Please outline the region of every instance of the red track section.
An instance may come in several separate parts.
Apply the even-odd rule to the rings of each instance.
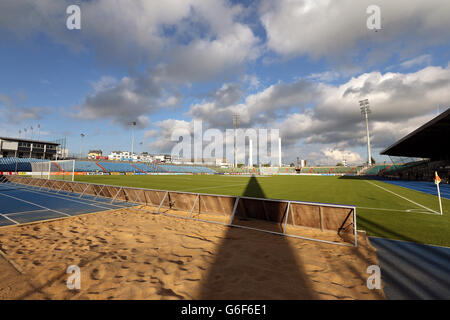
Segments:
[[[333,166],[329,171],[328,174],[332,172],[334,168]]]
[[[313,169],[313,166],[309,171],[309,173],[311,173]]]
[[[99,164],[100,163],[95,162],[97,166],[99,166],[104,172],[108,172],[104,167]]]

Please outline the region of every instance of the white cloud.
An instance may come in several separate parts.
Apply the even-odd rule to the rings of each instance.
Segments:
[[[371,106],[370,123],[372,146],[376,149],[384,148],[418,127],[435,116],[437,106],[448,106],[450,99],[450,66],[442,67],[430,66],[411,73],[382,73],[375,71],[357,76],[340,85],[334,85],[317,82],[313,83],[301,80],[290,83],[277,83],[248,96],[240,103],[230,99],[230,104],[224,104],[220,94],[224,88],[220,89],[205,102],[192,105],[187,115],[193,118],[203,120],[206,126],[222,129],[232,128],[232,113],[240,113],[241,127],[279,128],[284,147],[292,150],[288,152],[293,157],[300,143],[303,147],[320,153],[325,146],[342,150],[360,149],[366,144],[365,123],[359,109],[359,100],[368,98]],[[226,88],[232,88],[231,84],[227,84]],[[357,161],[354,154],[351,159]]]
[[[409,55],[419,49],[429,45],[448,43],[450,36],[450,21],[447,16],[450,9],[450,2],[443,0],[432,0],[428,1],[416,0],[380,0],[375,3],[371,0],[343,0],[339,1],[321,0],[285,0],[273,1],[267,0],[262,2],[259,12],[261,21],[267,33],[267,44],[268,48],[284,56],[296,56],[307,55],[314,58],[326,57],[330,60],[351,61],[351,55],[356,56],[370,44],[371,52],[364,57],[369,61],[388,58],[395,53],[403,55]],[[366,12],[366,8],[374,3],[381,8],[382,31],[376,32],[367,28],[366,21],[369,16]]]
[[[149,123],[148,115],[154,112],[159,108],[156,105],[161,93],[161,87],[153,78],[141,75],[134,78],[124,77],[119,81],[108,77],[103,77],[97,82],[92,84],[94,92],[89,95],[82,104],[74,107],[75,111],[71,116],[81,119],[111,119],[114,123],[119,123],[125,127],[129,126],[131,122],[136,121],[139,128],[147,127]]]
[[[417,66],[430,65],[431,63],[431,55],[429,54],[424,54],[415,58],[405,61],[400,64],[400,67],[407,69],[412,67]]]
[[[238,22],[242,9],[240,5],[233,5],[225,0],[175,0],[157,1],[137,0],[133,1],[115,0],[99,0],[80,3],[82,19],[81,31],[70,31],[65,28],[66,8],[73,0],[50,1],[18,0],[17,1],[0,1],[0,30],[6,30],[0,36],[13,38],[18,41],[27,41],[35,34],[44,34],[54,41],[65,45],[75,51],[89,50],[93,52],[102,64],[113,64],[122,63],[128,67],[135,68],[144,65],[152,67],[157,63],[160,76],[167,80],[188,81],[204,80],[238,67],[247,61],[255,59],[259,54],[258,44],[259,40],[248,26]]]
[[[363,162],[363,160],[359,154],[353,151],[349,150],[343,150],[328,148],[324,148],[322,151],[324,158],[321,160],[327,163],[340,162],[342,163],[344,159],[350,164],[359,164]]]

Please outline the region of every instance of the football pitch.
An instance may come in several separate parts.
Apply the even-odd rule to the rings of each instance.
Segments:
[[[357,209],[357,229],[366,231],[368,235],[372,236],[445,246],[450,246],[450,220],[449,216],[450,201],[442,198],[443,215],[439,215],[439,205],[437,197],[432,195],[375,180],[369,180],[356,177],[306,176],[279,176],[257,177],[197,175],[106,175],[104,176],[76,176],[75,181],[155,189],[229,195],[305,201],[351,205],[355,205]]]

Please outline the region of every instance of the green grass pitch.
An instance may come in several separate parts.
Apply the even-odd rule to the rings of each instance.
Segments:
[[[252,178],[248,177],[209,175],[138,175],[134,176],[118,175],[112,176],[76,176],[76,181],[166,190],[170,190],[217,194],[294,200],[351,205],[357,206],[357,229],[366,231],[368,235],[436,245],[450,246],[450,200],[443,199],[444,216],[434,214],[430,210],[439,211],[439,204],[436,196],[431,195],[374,180],[367,180],[350,177],[306,176],[273,176]]]

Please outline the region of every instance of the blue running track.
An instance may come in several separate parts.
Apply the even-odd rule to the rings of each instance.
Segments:
[[[436,186],[433,182],[415,181],[392,180],[381,180],[381,181],[399,186],[407,188],[426,193],[431,194],[437,196],[437,190]],[[439,185],[442,198],[450,199],[450,185],[442,183]]]
[[[9,183],[0,183],[0,227],[4,226],[21,224],[32,222],[72,216],[95,212],[134,206],[134,203],[119,201],[115,201],[111,203],[112,199],[85,195],[80,198],[80,194],[62,191],[58,192],[54,190],[46,189],[40,189],[37,187]]]
[[[432,300],[437,299],[450,299],[450,248],[415,243],[396,240],[385,239],[373,237],[369,237],[371,243],[377,250],[377,254],[381,270],[381,276],[385,293],[387,298],[396,300],[401,299],[415,300],[420,299]]]

